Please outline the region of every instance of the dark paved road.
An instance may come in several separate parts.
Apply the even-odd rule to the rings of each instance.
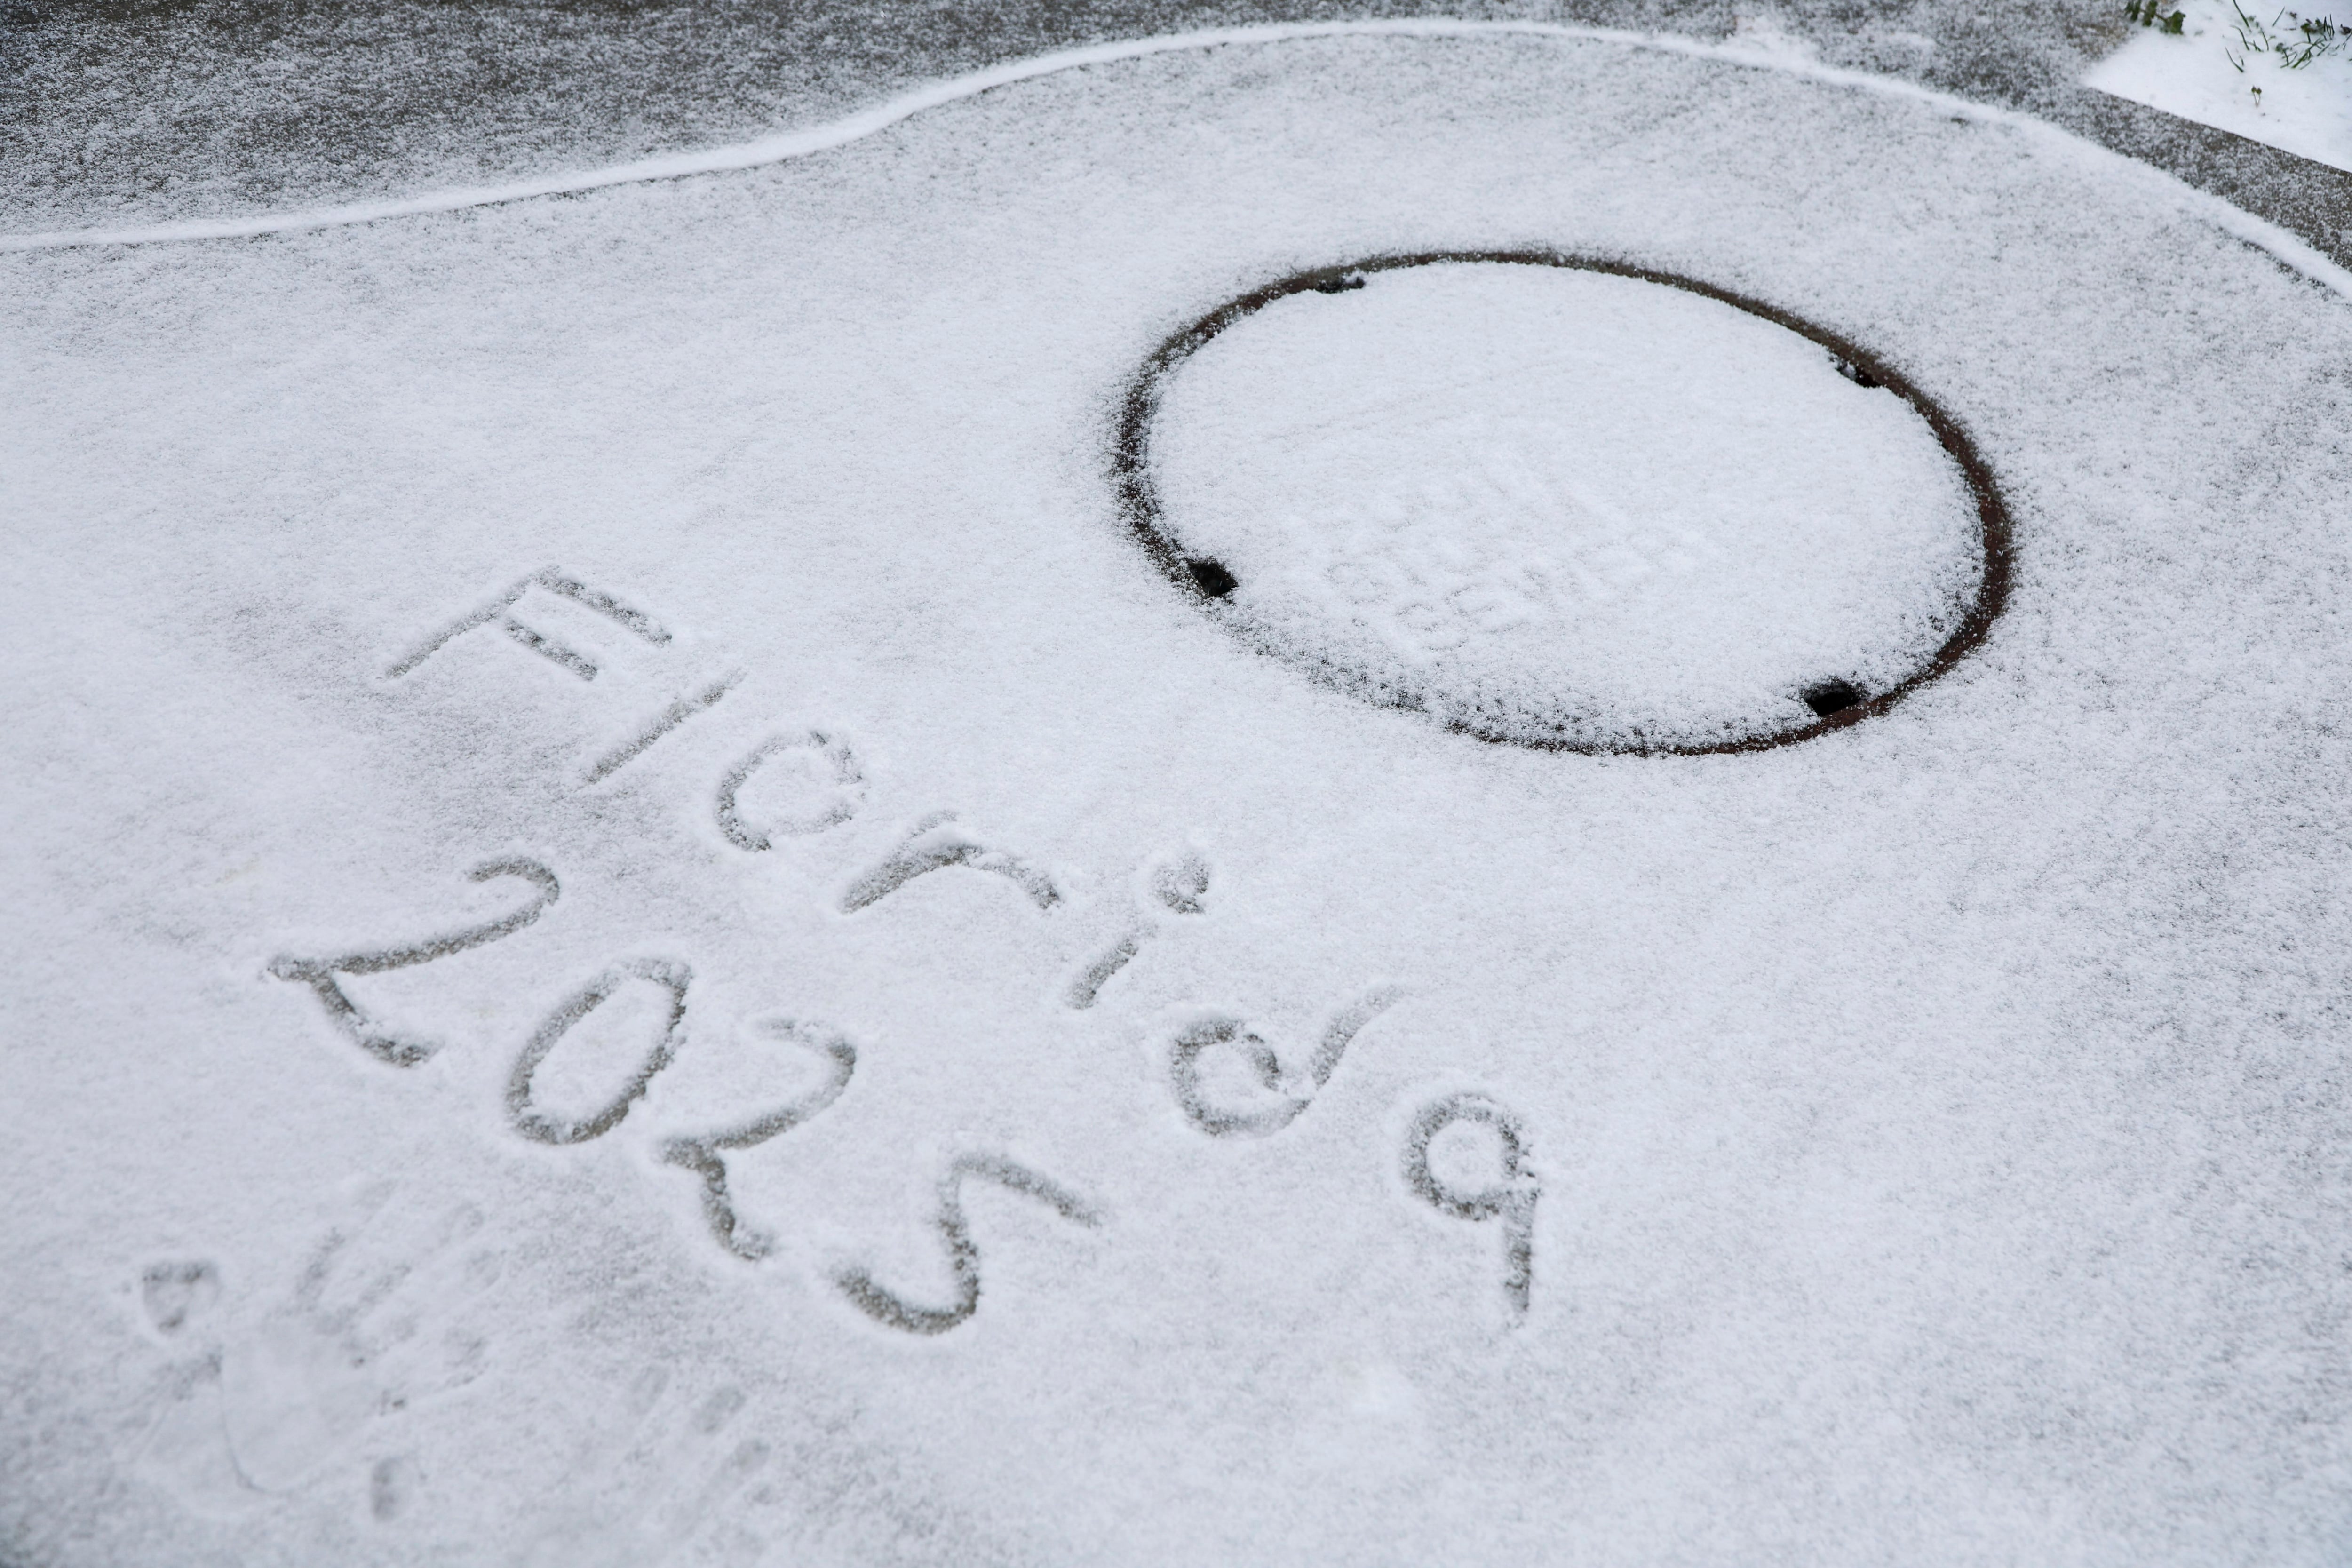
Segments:
[[[596,164],[826,120],[912,83],[1074,44],[1215,26],[1308,18],[1425,14],[1542,18],[1721,37],[1766,0],[1565,0],[1549,5],[1259,3],[843,4],[836,0],[712,0],[706,4],[519,0],[0,0],[0,233],[255,212]],[[2352,176],[2075,87],[2083,69],[2126,37],[2120,0],[2004,0],[1989,5],[1791,0],[1774,14],[1831,62],[1898,76],[2045,116],[2265,214],[2352,265]]]

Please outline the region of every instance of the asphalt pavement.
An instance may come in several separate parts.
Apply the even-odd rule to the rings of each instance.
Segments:
[[[1253,23],[1423,15],[1547,20],[1721,39],[1741,28],[1775,30],[1832,64],[1898,77],[2044,117],[2272,218],[2342,262],[2352,265],[2352,174],[2079,87],[2081,74],[2128,35],[2120,0],[2051,0],[1973,6],[1822,0],[1570,0],[1551,5],[1097,3],[1032,5],[845,4],[838,0],[719,0],[705,4],[485,0],[0,1],[0,235],[253,214],[599,165],[824,121],[919,82],[1060,48],[1127,37]]]

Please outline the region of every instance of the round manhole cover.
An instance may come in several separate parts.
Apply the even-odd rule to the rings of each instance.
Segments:
[[[1149,361],[1128,398],[1116,459],[1122,500],[1143,540],[1168,574],[1244,641],[1370,702],[1416,710],[1486,740],[1589,752],[1699,753],[1780,746],[1885,710],[1976,644],[2005,598],[2009,525],[1990,476],[1953,419],[1868,352],[1775,309],[1697,281],[1607,262],[1538,254],[1467,253],[1388,258],[1295,276],[1228,303],[1171,338]]]

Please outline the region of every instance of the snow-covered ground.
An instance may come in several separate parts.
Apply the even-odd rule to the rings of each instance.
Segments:
[[[2181,31],[2176,35],[2152,25],[2097,65],[2084,79],[2090,87],[2352,172],[2352,52],[2339,47],[2292,67],[2269,43],[2283,43],[2298,55],[2312,44],[2296,25],[2305,18],[2352,28],[2352,5],[2332,18],[2326,5],[2293,15],[2273,5],[2233,4],[2233,0],[2180,0]]]
[[[0,257],[8,1017],[0,1552],[26,1563],[2336,1563],[2352,1547],[2352,1144],[2344,1137],[2352,592],[2352,279],[2256,219],[2042,125],[1759,48],[1428,26],[1182,39],[997,73],[824,134],[702,160],[709,172],[192,243],[41,244]],[[1448,728],[1484,710],[1559,721],[1562,751]],[[1783,742],[1703,755],[1641,754],[1699,732]]]

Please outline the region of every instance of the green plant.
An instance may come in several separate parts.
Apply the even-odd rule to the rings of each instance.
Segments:
[[[2282,10],[2267,26],[2245,9],[2241,0],[2231,0],[2235,19],[2231,26],[2239,47],[2233,51],[2225,49],[2234,68],[2243,72],[2247,56],[2272,54],[2284,68],[2299,69],[2317,59],[2345,53],[2352,44],[2352,31],[2324,18],[2306,19],[2291,11]]]
[[[2177,8],[2168,14],[2163,11],[2159,0],[2128,0],[2124,11],[2128,19],[2144,26],[2158,26],[2162,32],[2178,35],[2182,32],[2186,14]]]

